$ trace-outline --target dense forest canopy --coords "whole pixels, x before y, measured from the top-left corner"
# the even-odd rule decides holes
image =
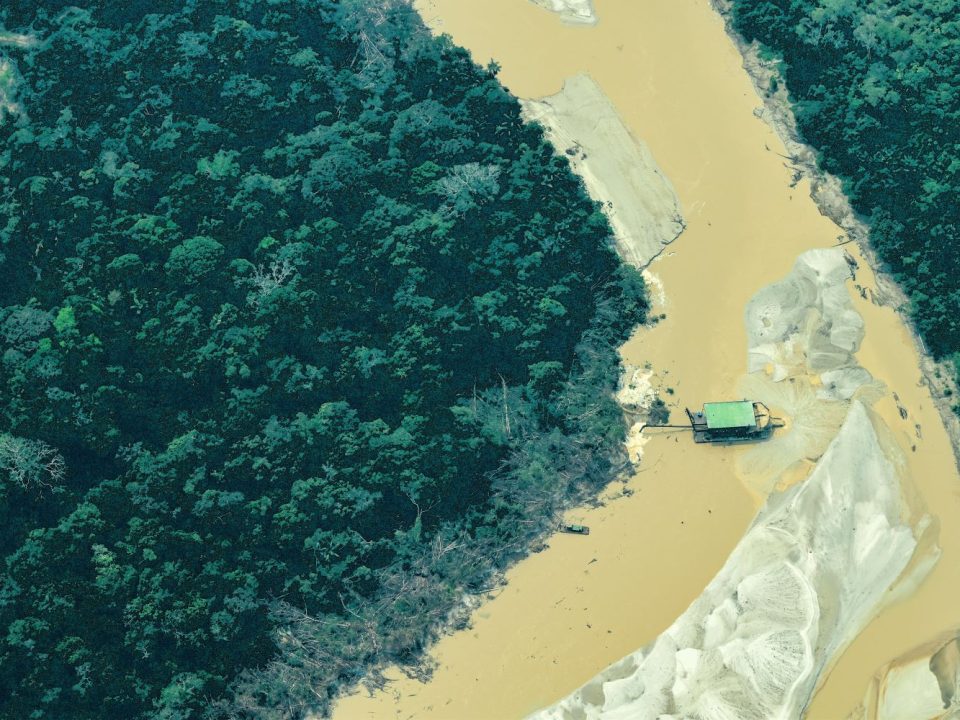
[[[757,40],[780,60],[803,137],[820,152],[823,167],[842,178],[856,210],[870,222],[872,246],[910,297],[912,315],[924,339],[937,357],[960,359],[960,245],[957,241],[960,224],[960,90],[960,3],[956,0],[732,0],[734,25],[748,40]]]
[[[414,662],[435,623],[544,526],[570,489],[609,478],[624,430],[610,394],[618,370],[615,347],[646,310],[640,275],[617,262],[606,219],[537,127],[521,122],[518,103],[498,84],[495,67],[480,68],[446,38],[434,39],[404,2],[309,0],[187,0],[183,2],[7,0],[0,7],[0,539],[5,564],[0,597],[0,715],[10,718],[299,717],[384,660]]]

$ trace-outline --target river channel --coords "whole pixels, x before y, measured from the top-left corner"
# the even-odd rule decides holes
[[[801,252],[836,245],[844,232],[819,212],[805,180],[796,183],[782,142],[755,111],[761,104],[719,17],[706,0],[596,0],[596,26],[566,26],[555,15],[524,0],[420,0],[416,5],[430,27],[469,49],[478,63],[498,62],[502,82],[521,99],[557,94],[568,77],[587,72],[607,95],[632,133],[646,143],[679,195],[687,228],[650,268],[663,284],[665,321],[639,331],[621,350],[626,363],[652,368],[678,419],[684,406],[697,407],[704,401],[734,398],[748,364],[744,308],[758,290],[786,276]],[[343,700],[335,710],[337,720],[368,718],[519,718],[570,693],[609,664],[654,640],[699,594],[723,564],[766,497],[737,474],[739,448],[694,445],[688,436],[661,434],[648,441],[637,474],[626,483],[612,484],[603,507],[574,509],[568,518],[592,527],[587,537],[559,535],[508,573],[507,584],[475,612],[472,628],[441,639],[432,652],[438,668],[426,685],[399,677],[388,689],[369,698],[364,691]],[[845,651],[822,684],[805,716],[818,720],[843,720],[860,701],[871,677],[881,665],[960,622],[960,608],[953,596],[960,583],[960,483],[948,438],[921,375],[912,339],[894,310],[874,304],[851,289],[856,310],[863,316],[867,332],[857,360],[890,391],[874,405],[904,450],[921,503],[938,521],[942,559],[915,593],[886,607]],[[860,263],[856,281],[869,291],[875,280],[852,243],[845,246]]]

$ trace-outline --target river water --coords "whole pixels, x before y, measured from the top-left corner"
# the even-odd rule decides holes
[[[626,362],[651,366],[679,418],[684,407],[737,396],[737,384],[747,368],[743,308],[759,289],[787,275],[799,253],[836,244],[843,231],[819,213],[805,180],[795,185],[781,141],[754,112],[761,104],[721,21],[706,0],[596,0],[597,26],[567,27],[556,16],[523,0],[418,0],[417,6],[430,26],[470,50],[478,63],[499,62],[502,82],[518,97],[535,98],[557,93],[566,78],[585,71],[597,81],[632,132],[646,142],[679,194],[688,228],[651,268],[665,286],[667,320],[639,331],[621,350]],[[571,511],[568,519],[590,525],[589,537],[555,535],[546,548],[509,571],[505,588],[476,611],[471,628],[440,640],[432,654],[438,664],[434,679],[426,685],[402,678],[372,697],[359,693],[339,703],[334,718],[446,718],[459,720],[521,717],[566,695],[610,663],[654,640],[696,598],[727,558],[764,498],[736,476],[738,448],[693,445],[688,436],[661,435],[651,438],[636,477],[608,488],[604,507]],[[849,647],[822,686],[805,716],[822,720],[841,720],[858,704],[873,673],[887,661],[960,622],[960,606],[952,598],[960,583],[960,484],[946,433],[920,376],[915,348],[896,313],[854,295],[856,309],[864,317],[867,333],[857,360],[899,396],[905,419],[890,394],[875,405],[904,447],[921,500],[940,518],[944,556],[917,593],[887,608]],[[862,261],[857,282],[870,289],[874,280]]]

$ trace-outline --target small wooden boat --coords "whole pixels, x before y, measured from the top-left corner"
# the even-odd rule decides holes
[[[588,526],[577,524],[562,524],[559,531],[566,533],[584,535],[589,535],[590,531]]]

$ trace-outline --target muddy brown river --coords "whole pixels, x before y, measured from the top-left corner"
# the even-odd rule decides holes
[[[836,244],[843,232],[817,210],[805,180],[794,186],[781,141],[753,111],[761,106],[734,46],[707,0],[596,0],[597,26],[566,26],[552,13],[523,0],[423,0],[416,4],[430,26],[470,50],[478,63],[499,62],[502,82],[518,97],[535,98],[558,93],[565,79],[585,71],[597,81],[633,134],[644,140],[679,194],[688,228],[651,267],[666,291],[665,322],[639,331],[621,350],[627,363],[651,367],[680,419],[683,407],[735,396],[747,363],[744,307],[757,290],[787,275],[800,252]],[[723,564],[765,497],[736,475],[738,448],[693,445],[688,436],[661,434],[648,441],[638,473],[625,484],[612,484],[604,507],[571,511],[568,519],[591,526],[589,537],[555,535],[547,547],[510,570],[505,587],[476,611],[471,629],[443,638],[432,651],[438,669],[429,684],[399,678],[383,693],[347,697],[336,707],[336,720],[368,718],[517,719],[570,693],[610,663],[651,642],[693,601]],[[867,333],[857,360],[900,398],[904,418],[890,392],[874,406],[897,436],[923,504],[939,521],[943,557],[916,593],[887,607],[847,649],[824,680],[805,717],[821,720],[842,720],[858,703],[878,667],[948,628],[960,625],[960,606],[953,597],[960,584],[960,484],[949,442],[919,371],[916,350],[897,313],[854,295],[856,309],[864,318]],[[875,282],[852,243],[846,246],[861,262],[856,282],[870,289]]]

